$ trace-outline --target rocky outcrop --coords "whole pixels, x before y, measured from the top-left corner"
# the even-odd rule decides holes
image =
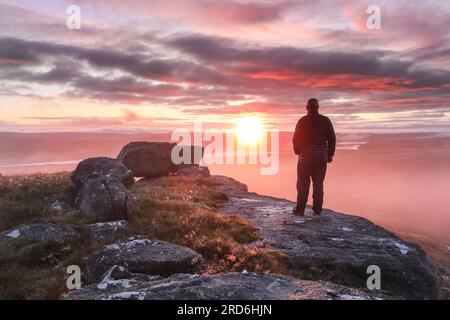
[[[172,150],[176,144],[172,143],[158,142],[132,142],[125,146],[121,151],[117,159],[121,161],[128,168],[132,171],[135,177],[157,177],[169,174],[173,169],[171,157]]]
[[[127,216],[127,205],[128,201],[132,196],[121,182],[113,178],[99,174],[93,174],[86,177],[85,181],[77,196],[75,203],[82,213],[95,221],[108,221],[120,219],[125,219]]]
[[[309,298],[327,299],[353,295],[346,290],[356,289],[354,296],[369,298],[374,295],[393,298],[433,299],[439,294],[435,265],[419,246],[405,241],[384,229],[361,217],[346,215],[326,209],[320,217],[312,216],[310,207],[306,217],[298,217],[291,213],[294,203],[286,200],[250,193],[245,185],[231,178],[223,176],[210,176],[209,169],[196,165],[173,165],[171,155],[175,143],[133,142],[124,147],[117,160],[102,158],[89,159],[82,162],[71,177],[80,190],[76,202],[82,213],[100,221],[109,221],[127,218],[128,201],[133,198],[125,187],[132,184],[132,176],[152,178],[174,173],[208,180],[208,185],[221,192],[229,200],[220,206],[219,211],[225,214],[238,214],[258,227],[261,239],[250,245],[261,247],[268,247],[286,254],[293,274],[302,279],[314,280],[313,282],[285,277],[256,275],[224,274],[213,276],[181,275],[165,279],[153,278],[157,276],[166,277],[179,273],[195,273],[203,267],[203,257],[190,249],[155,240],[133,238],[106,246],[90,254],[87,259],[86,280],[98,286],[90,286],[71,296],[79,298],[196,299],[247,299],[272,298],[266,287],[278,282],[284,283],[286,289],[277,289],[273,297],[277,299],[288,298],[298,299]],[[110,242],[127,235],[126,220],[107,223],[99,223],[88,226],[93,243]],[[371,292],[369,296],[357,290],[367,291],[368,266],[378,266],[381,272],[381,291]],[[183,152],[195,153],[195,147],[184,147]],[[9,230],[9,237],[21,231]],[[227,286],[236,286],[237,290],[231,290]]]
[[[180,172],[180,174],[191,174],[196,173],[205,176],[209,176],[209,171],[199,168],[199,164],[203,156],[204,148],[200,146],[179,146],[174,143],[158,142],[132,142],[125,146],[121,151],[117,159],[123,162],[125,166],[131,170],[135,177],[142,177],[151,178],[160,177],[175,172]],[[174,164],[172,157],[172,153],[178,155],[181,159],[186,161],[180,164]],[[196,168],[199,171],[195,172]]]
[[[112,267],[116,265],[127,268],[130,272],[151,275],[169,276],[177,273],[186,272],[196,272],[202,268],[204,262],[202,256],[191,249],[161,241],[153,240],[131,238],[124,242],[118,242],[104,247],[90,254],[87,259],[87,263],[86,276],[89,283],[97,282],[101,280],[106,272]]]
[[[306,281],[286,276],[249,273],[225,273],[213,275],[185,274],[180,274],[164,279],[142,281],[142,277],[133,277],[128,274],[122,279],[107,277],[99,284],[83,287],[80,291],[75,291],[66,296],[65,299],[86,300],[285,300],[289,299],[296,300],[311,299],[334,300],[365,300],[374,299],[375,296],[361,291],[330,283],[319,281]]]
[[[89,217],[95,221],[106,221],[124,219],[127,215],[128,201],[134,197],[126,190],[134,184],[134,177],[132,172],[128,169],[118,160],[107,158],[91,158],[81,162],[71,176],[72,181],[79,190],[75,202],[76,207],[80,210],[82,214]]]
[[[263,196],[245,191],[236,180],[227,182],[224,178],[211,177],[215,180],[219,179],[224,185],[216,187],[230,196],[230,201],[219,210],[223,213],[239,214],[254,224],[259,230],[262,239],[254,244],[257,246],[270,247],[285,253],[289,256],[292,269],[302,278],[328,281],[356,288],[366,288],[367,268],[373,264],[381,268],[381,289],[393,296],[420,299],[433,299],[437,297],[437,283],[434,264],[419,246],[400,239],[393,234],[363,218],[325,210],[321,216],[313,217],[310,207],[306,217],[298,217],[291,213],[294,203],[286,200]]]
[[[404,240],[363,218],[325,210],[320,217],[313,216],[310,207],[305,218],[291,214],[294,202],[248,192],[247,186],[231,178],[223,176],[210,176],[209,169],[195,164],[173,165],[170,155],[175,144],[138,142],[127,145],[119,156],[127,165],[118,160],[106,158],[92,158],[81,162],[71,177],[79,192],[75,202],[81,213],[99,222],[73,228],[48,222],[35,222],[24,224],[0,233],[0,264],[23,263],[27,266],[36,265],[59,269],[64,264],[79,241],[84,239],[82,250],[110,243],[87,255],[82,289],[68,294],[66,299],[97,299],[182,300],[210,299],[229,300],[286,299],[338,299],[351,300],[374,299],[436,299],[438,292],[438,282],[436,266],[419,246]],[[157,185],[158,179],[152,178],[171,173],[172,178],[163,178],[173,183],[198,183],[212,204],[207,204],[208,208],[214,208],[223,214],[240,215],[259,229],[260,240],[244,246],[269,248],[288,259],[289,265],[285,266],[292,276],[246,273],[196,274],[204,269],[205,263],[201,255],[189,248],[157,240],[150,240],[137,236],[126,239],[135,227],[136,219],[129,231],[127,220],[129,201],[135,199],[128,190],[134,183],[134,176],[149,176],[138,183],[152,183],[161,188],[168,184]],[[367,289],[368,269],[371,265],[380,268],[381,290],[372,291]],[[50,205],[56,220],[61,219],[55,215],[68,213],[71,218],[79,214],[69,205],[59,200]],[[197,147],[186,147],[183,152],[198,153]],[[192,196],[183,200],[183,205],[191,199],[193,206],[199,198]],[[177,180],[178,176],[194,177]],[[159,192],[148,196],[158,196]]]
[[[103,176],[111,180],[115,180],[123,184],[127,188],[131,188],[134,182],[134,177],[132,172],[121,162],[115,159],[108,158],[102,157],[97,158],[90,158],[83,161],[79,163],[75,171],[72,173],[71,178],[72,181],[78,189],[82,188],[85,182],[87,177],[94,174],[98,175]]]

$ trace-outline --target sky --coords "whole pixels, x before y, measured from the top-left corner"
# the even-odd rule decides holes
[[[354,1],[334,0],[281,0],[277,1],[211,0],[155,0],[147,1],[127,0],[40,0],[0,0],[0,131],[22,131],[26,132],[111,130],[126,131],[164,131],[176,128],[191,128],[194,121],[201,121],[214,128],[225,128],[238,118],[248,114],[258,116],[269,129],[292,130],[298,118],[304,114],[306,101],[311,97],[319,98],[322,112],[332,119],[339,132],[369,132],[450,131],[450,2],[425,0]],[[67,29],[68,5],[78,5],[81,11],[81,30]],[[367,8],[372,5],[380,7],[380,29],[369,29]]]

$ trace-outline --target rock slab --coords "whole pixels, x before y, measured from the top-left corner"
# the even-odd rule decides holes
[[[296,300],[310,299],[333,300],[369,300],[375,297],[361,291],[321,281],[305,281],[286,276],[249,273],[223,273],[214,275],[180,274],[164,279],[153,281],[142,281],[135,278],[118,279],[105,281],[98,284],[85,287],[66,296],[65,299],[82,300],[285,300],[289,299]]]
[[[204,261],[201,255],[189,248],[156,240],[130,238],[126,241],[108,245],[90,254],[87,259],[86,277],[89,283],[97,282],[101,280],[109,269],[116,265],[124,267],[133,273],[139,273],[151,275],[169,276],[178,273],[184,273],[197,272],[203,267]]]
[[[221,178],[211,177],[224,185],[216,187],[229,196],[231,200],[220,208],[221,213],[238,214],[247,219],[259,229],[262,240],[253,245],[269,247],[287,254],[289,256],[292,269],[302,278],[327,281],[355,288],[367,289],[367,268],[373,264],[381,269],[381,288],[392,296],[414,299],[436,299],[438,294],[438,287],[435,264],[429,259],[423,249],[418,245],[402,240],[390,232],[362,217],[348,215],[325,209],[320,217],[313,217],[310,207],[305,217],[292,215],[293,202],[246,192],[238,182]]]
[[[26,239],[36,241],[63,241],[69,239],[74,238],[79,235],[76,230],[68,226],[65,226],[52,223],[42,222],[34,222],[32,223],[23,224],[9,230],[0,233],[0,238],[7,239]]]

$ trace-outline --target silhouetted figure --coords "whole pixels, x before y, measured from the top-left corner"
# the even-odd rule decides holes
[[[294,152],[299,156],[297,168],[297,204],[292,213],[303,216],[308,198],[311,179],[313,183],[313,210],[316,215],[320,215],[323,203],[323,184],[327,168],[327,163],[331,163],[335,152],[336,136],[331,120],[326,116],[319,114],[319,104],[317,99],[313,98],[308,101],[307,107],[308,114],[300,119],[296,126],[293,141]]]

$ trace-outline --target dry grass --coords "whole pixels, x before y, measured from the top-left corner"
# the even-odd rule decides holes
[[[259,238],[257,230],[247,221],[237,216],[219,214],[216,209],[221,203],[228,200],[226,195],[213,189],[211,184],[206,180],[172,176],[141,182],[135,185],[132,191],[139,198],[130,204],[131,214],[129,218],[130,234],[143,235],[151,239],[158,239],[189,247],[203,255],[207,263],[206,272],[244,271],[287,273],[286,258],[280,253],[266,249],[253,248],[250,244]],[[65,269],[68,265],[77,264],[83,269],[86,256],[103,244],[91,245],[85,233],[85,225],[92,222],[82,216],[76,211],[60,216],[50,209],[51,204],[58,199],[72,205],[75,197],[75,191],[68,173],[6,177],[0,176],[0,232],[21,224],[36,220],[52,222],[71,226],[80,231],[80,237],[63,245],[53,242],[36,242],[19,239],[9,239],[0,241],[0,299],[57,299],[65,290]]]
[[[0,299],[57,299],[66,290],[65,283],[65,267],[72,264],[84,265],[84,257],[98,246],[91,245],[84,233],[83,226],[90,222],[76,211],[60,216],[50,208],[51,204],[57,200],[63,201],[72,206],[76,192],[70,180],[70,173],[64,173],[11,176],[0,176],[0,232],[24,223],[35,221],[44,221],[73,226],[80,231],[80,237],[64,243],[60,243],[52,241],[35,241],[23,239],[0,239]]]
[[[235,215],[225,215],[217,213],[217,208],[220,203],[228,200],[226,195],[213,189],[207,180],[184,177],[166,177],[139,183],[134,187],[133,193],[140,199],[131,204],[130,226],[134,234],[142,234],[150,238],[159,239],[189,247],[198,252],[204,257],[208,265],[207,271],[212,273],[228,271],[249,271],[269,273],[287,273],[286,258],[283,254],[273,250],[257,248],[248,244],[260,239],[255,227],[247,221]]]
[[[36,267],[32,268],[26,267],[20,264],[10,264],[7,266],[0,267],[0,300],[15,300],[50,299],[57,299],[64,290],[64,286],[65,282],[64,277],[64,272],[44,267]]]
[[[70,205],[73,204],[76,191],[70,180],[69,173],[57,173],[53,174],[42,174],[15,176],[0,176],[0,230],[4,230],[34,219],[44,219],[54,215],[50,207],[53,202],[57,200],[64,201]]]

